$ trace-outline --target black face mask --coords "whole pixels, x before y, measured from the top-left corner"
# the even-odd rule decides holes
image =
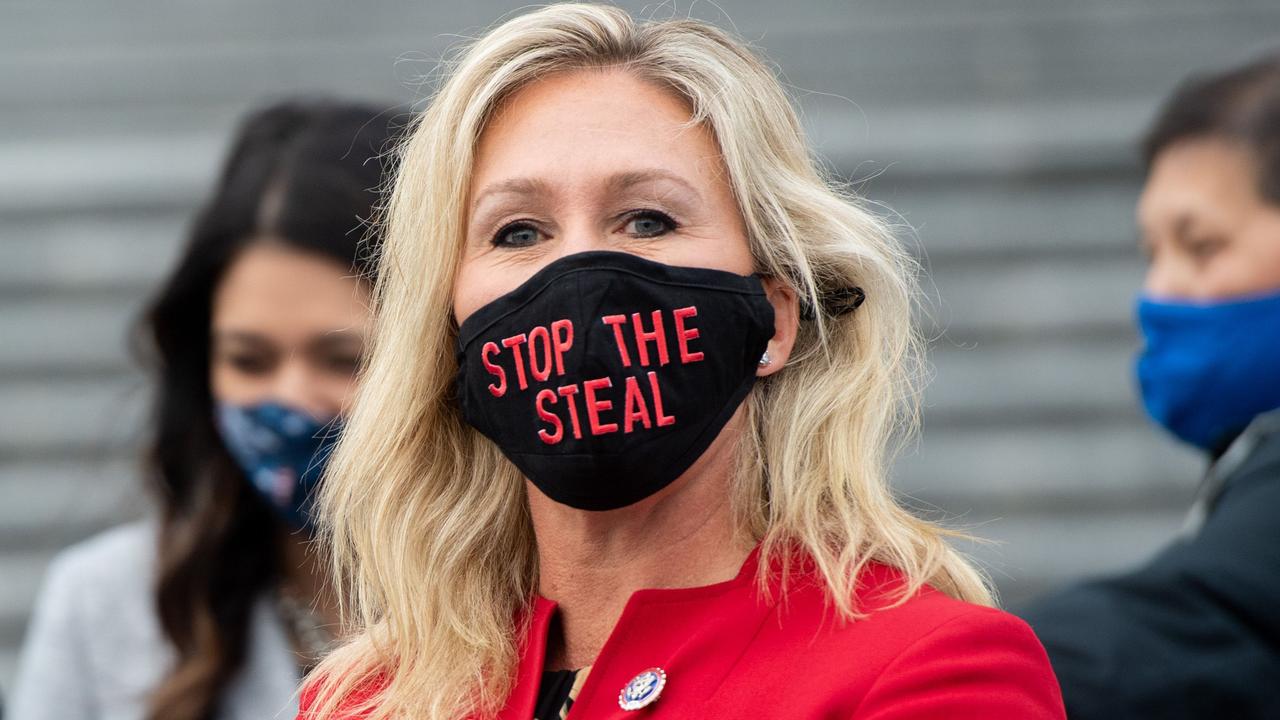
[[[617,252],[585,252],[556,260],[513,291],[480,308],[461,325],[459,335],[457,390],[464,418],[492,440],[543,493],[559,503],[586,510],[618,509],[650,496],[673,482],[705,452],[752,388],[761,356],[774,332],[774,314],[759,278],[710,269],[675,267]]]

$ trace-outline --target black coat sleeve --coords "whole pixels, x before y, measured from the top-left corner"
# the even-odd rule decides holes
[[[1063,689],[1069,716],[1073,720],[1141,718],[1147,720],[1183,718],[1280,718],[1280,441],[1272,441],[1256,450],[1227,483],[1225,491],[1197,537],[1171,545],[1145,567],[1130,574],[1080,585],[1041,600],[1022,613],[1043,641]]]

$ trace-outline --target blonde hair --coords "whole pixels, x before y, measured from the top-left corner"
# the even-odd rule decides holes
[[[617,7],[565,4],[540,9],[502,24],[466,48],[401,149],[401,166],[386,211],[373,345],[356,403],[323,488],[320,513],[342,588],[361,634],[326,660],[312,676],[316,717],[332,717],[355,688],[376,688],[362,709],[373,718],[407,717],[437,720],[496,713],[511,690],[517,659],[517,616],[537,592],[536,549],[521,476],[494,445],[462,420],[453,396],[455,326],[450,313],[476,142],[497,106],[519,88],[550,73],[579,69],[616,69],[662,86],[685,100],[718,141],[759,272],[787,281],[813,315],[802,321],[795,349],[785,369],[758,383],[747,402],[747,427],[734,480],[733,508],[740,531],[761,543],[761,568],[801,547],[812,558],[836,609],[848,620],[859,617],[853,602],[858,574],[869,561],[895,566],[907,579],[903,600],[927,583],[964,601],[992,602],[984,580],[944,539],[948,532],[911,515],[894,501],[885,476],[895,448],[915,428],[920,345],[911,320],[916,265],[879,219],[822,172],[809,151],[795,112],[770,69],[743,44],[710,25],[688,19],[638,23]],[[830,314],[822,300],[851,285],[865,289],[867,302],[851,314]]]

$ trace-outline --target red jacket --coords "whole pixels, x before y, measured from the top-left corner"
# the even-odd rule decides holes
[[[774,719],[803,720],[1064,720],[1065,714],[1059,689],[1043,648],[1027,625],[1005,612],[956,601],[928,587],[901,606],[885,609],[886,595],[901,584],[901,574],[883,566],[872,566],[862,575],[858,600],[869,618],[840,623],[826,600],[818,576],[799,573],[780,602],[777,591],[766,601],[757,593],[755,552],[735,579],[714,585],[687,589],[643,590],[634,593],[594,664],[569,715],[569,720]],[[547,630],[556,605],[538,597],[523,648],[515,687],[499,720],[531,720],[541,675]],[[632,678],[650,668],[662,668],[667,680],[656,700],[639,710],[624,711],[618,696]],[[303,692],[301,720],[305,719],[312,694]]]

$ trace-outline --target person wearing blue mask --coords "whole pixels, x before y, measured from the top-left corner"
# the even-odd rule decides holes
[[[1182,538],[1135,572],[1074,587],[1036,602],[1023,613],[1047,648],[1072,719],[1280,718],[1280,432],[1280,53],[1221,74],[1190,79],[1165,105],[1144,142],[1147,179],[1137,214],[1149,265],[1136,313],[1145,344],[1136,362],[1137,383],[1148,415],[1175,437],[1202,450],[1211,462]]]
[[[138,350],[155,376],[156,388],[147,457],[148,478],[159,509],[150,519],[113,529],[63,552],[49,570],[24,646],[10,712],[23,720],[91,720],[99,718],[210,719],[293,717],[297,682],[334,640],[338,601],[328,586],[323,564],[306,551],[312,538],[311,497],[341,428],[371,321],[372,263],[364,225],[373,216],[386,169],[380,159],[391,150],[399,120],[382,108],[323,100],[287,101],[254,112],[244,120],[211,197],[195,219],[186,249],[137,329]]]

